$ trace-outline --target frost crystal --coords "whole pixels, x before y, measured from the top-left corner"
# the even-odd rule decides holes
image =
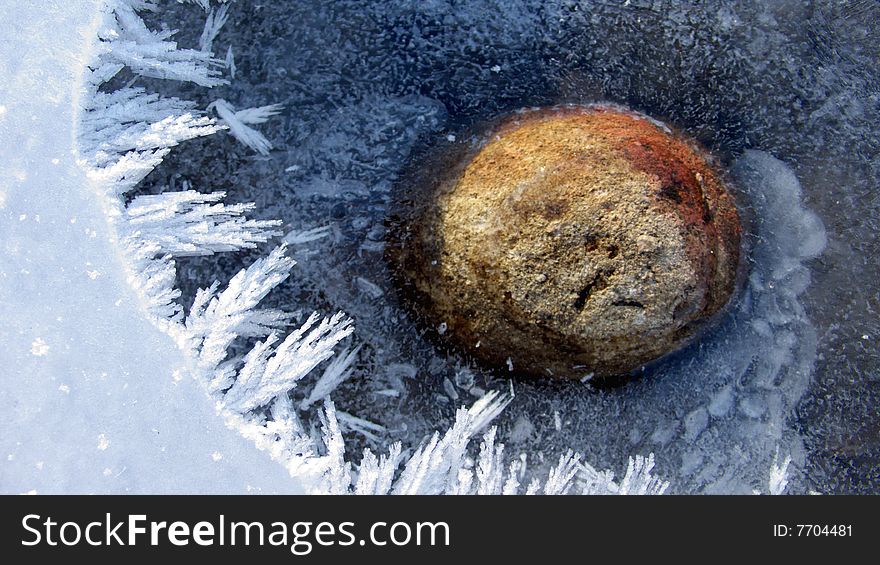
[[[300,410],[306,410],[312,404],[327,397],[339,384],[351,376],[353,370],[351,367],[360,350],[360,346],[353,349],[349,349],[344,351],[335,358],[325,369],[322,375],[318,381],[314,386],[311,393],[300,405]]]
[[[248,126],[265,123],[270,117],[279,114],[283,107],[276,104],[254,108],[249,108],[236,112],[230,104],[221,98],[210,104],[209,109],[214,109],[220,117],[223,124],[228,126],[230,133],[240,142],[263,155],[268,155],[273,146],[263,134]]]
[[[320,227],[296,232],[291,232],[284,236],[283,241],[293,245],[300,245],[321,239],[330,235],[330,230],[329,226]]]
[[[275,309],[256,309],[259,302],[276,286],[287,278],[295,262],[285,256],[285,246],[279,246],[267,257],[259,260],[233,277],[222,292],[218,293],[219,283],[215,281],[209,288],[198,290],[183,330],[183,334],[191,350],[196,354],[200,364],[206,370],[215,370],[226,357],[228,347],[236,337],[264,337],[286,326],[291,319],[290,315]],[[265,342],[253,349],[267,349],[271,344]]]
[[[234,54],[232,47],[233,46],[229,46],[226,53],[225,64],[229,73],[230,78],[235,81],[237,71]]]
[[[191,190],[136,197],[126,208],[127,224],[134,230],[131,236],[145,243],[156,245],[162,253],[175,256],[208,255],[216,252],[233,251],[244,248],[252,248],[281,233],[270,229],[280,225],[280,221],[271,220],[267,221],[247,220],[242,215],[256,206],[251,203],[246,204],[224,205],[221,201],[225,195],[224,191],[204,194]]]
[[[778,463],[779,451],[777,450],[771,467],[768,485],[770,495],[779,495],[783,494],[787,487],[788,483],[788,468],[792,458],[788,455],[784,460],[780,466]]]
[[[223,4],[218,10],[211,9],[206,19],[205,26],[200,39],[200,50],[207,53],[213,53],[213,42],[228,19],[228,5]]]
[[[192,82],[205,87],[212,87],[227,83],[219,75],[222,62],[214,58],[212,54],[197,50],[179,49],[176,42],[168,41],[175,33],[169,30],[155,31],[149,30],[134,8],[140,2],[121,0],[110,3],[116,24],[108,27],[98,35],[104,43],[103,53],[104,59],[96,70],[100,72],[105,83],[123,67],[127,67],[138,74],[155,78]]]
[[[242,412],[258,408],[266,404],[279,395],[292,389],[298,381],[320,363],[333,355],[333,347],[353,331],[349,321],[341,313],[322,321],[314,328],[319,316],[315,313],[298,329],[290,334],[274,349],[269,348],[278,340],[277,333],[273,332],[266,341],[255,346],[247,356],[235,382],[225,395],[225,401],[232,407]]]

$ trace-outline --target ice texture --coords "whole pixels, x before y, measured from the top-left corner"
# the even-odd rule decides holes
[[[0,242],[0,367],[0,493],[293,493],[301,491],[299,482],[220,419],[204,390],[189,376],[188,364],[173,341],[146,320],[122,269],[121,255],[96,190],[76,161],[74,140],[79,88],[100,15],[99,2],[4,3],[0,8],[0,99]]]
[[[286,110],[261,129],[275,149],[258,157],[229,137],[194,141],[176,151],[141,190],[146,193],[187,181],[209,190],[225,190],[232,201],[256,202],[259,219],[281,218],[296,234],[327,227],[328,236],[295,246],[299,279],[269,297],[269,304],[348,312],[355,320],[358,361],[333,396],[340,410],[384,427],[372,439],[352,432],[346,442],[380,451],[398,439],[411,451],[431,432],[452,423],[455,407],[493,390],[509,390],[508,375],[490,375],[454,353],[436,347],[399,306],[382,261],[387,203],[401,169],[418,163],[418,153],[437,139],[468,143],[468,125],[523,106],[607,100],[628,105],[694,135],[718,155],[740,185],[743,210],[749,218],[750,274],[742,299],[713,334],[638,380],[610,391],[584,383],[515,382],[516,398],[499,420],[498,438],[529,473],[555,465],[570,447],[583,451],[592,464],[621,471],[629,454],[656,453],[657,473],[671,480],[672,492],[751,492],[779,479],[767,471],[791,458],[789,491],[877,492],[880,467],[878,316],[878,120],[880,116],[878,8],[867,4],[636,1],[620,2],[492,0],[368,3],[338,0],[231,5],[227,25],[213,42],[216,53],[235,48],[235,80],[197,101],[203,108],[220,96],[238,109],[282,103]],[[234,257],[182,259],[179,280],[185,305],[206,281],[226,278],[268,251],[269,245]],[[166,1],[152,23],[181,28],[180,43],[197,46],[205,22],[202,11]],[[34,360],[50,359],[58,344],[46,334],[23,339]],[[136,80],[185,99],[202,96],[178,85]],[[94,442],[111,452],[118,444],[107,434]]]
[[[876,489],[878,449],[876,322],[877,190],[878,46],[873,7],[806,6],[801,3],[551,2],[473,0],[468,2],[321,2],[235,8],[220,40],[236,46],[237,79],[220,94],[239,106],[282,103],[288,110],[264,131],[277,147],[267,160],[250,158],[229,142],[192,145],[172,157],[150,180],[157,185],[207,175],[240,201],[256,201],[263,218],[279,217],[295,231],[330,226],[330,236],[300,247],[302,283],[271,298],[281,303],[305,300],[312,307],[341,308],[356,320],[356,339],[364,343],[353,375],[334,395],[340,409],[383,425],[389,431],[380,443],[399,439],[414,447],[431,430],[450,424],[455,405],[493,389],[508,389],[507,375],[490,375],[455,354],[436,348],[400,308],[382,262],[385,213],[395,179],[435,138],[466,143],[469,125],[527,105],[605,100],[626,104],[678,127],[710,147],[743,185],[739,201],[750,220],[750,274],[744,296],[715,333],[642,379],[619,389],[598,390],[586,383],[515,383],[516,398],[499,420],[499,437],[512,455],[524,454],[530,469],[550,466],[568,446],[582,450],[593,464],[620,470],[628,454],[655,452],[658,472],[679,492],[749,492],[766,484],[776,448],[794,458],[790,470],[794,491],[855,492]],[[233,271],[239,264],[198,259],[185,263],[180,277],[185,297],[199,279]]]

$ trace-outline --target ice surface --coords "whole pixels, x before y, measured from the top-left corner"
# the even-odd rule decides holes
[[[880,464],[878,309],[878,119],[880,111],[876,62],[880,56],[876,6],[732,2],[691,5],[675,2],[500,1],[367,3],[340,1],[232,5],[228,24],[214,42],[215,51],[236,49],[236,80],[199,101],[203,108],[219,96],[240,109],[281,102],[287,110],[261,129],[276,148],[266,157],[255,157],[231,138],[197,141],[179,149],[151,178],[144,192],[189,181],[208,190],[225,190],[233,201],[256,201],[260,218],[279,218],[295,233],[328,226],[329,236],[296,246],[298,280],[269,297],[270,304],[345,311],[355,318],[360,353],[352,374],[334,395],[340,410],[384,427],[372,439],[352,433],[346,441],[383,451],[396,439],[412,451],[429,432],[450,425],[456,405],[509,386],[508,375],[493,375],[434,345],[397,305],[382,259],[386,205],[398,173],[438,138],[467,144],[467,125],[525,105],[606,100],[627,104],[681,128],[715,150],[741,185],[744,210],[750,218],[750,274],[743,298],[716,332],[640,380],[612,390],[597,390],[588,383],[515,383],[516,398],[499,421],[498,440],[508,442],[508,455],[528,463],[529,473],[557,463],[570,446],[584,452],[591,463],[621,471],[629,454],[655,452],[658,474],[671,479],[674,492],[747,492],[767,486],[770,469],[792,457],[790,490],[833,492],[877,492]],[[198,286],[228,277],[258,256],[254,254],[183,261],[179,281],[187,304]],[[47,363],[59,349],[59,336],[29,330],[9,342],[30,364]],[[181,43],[196,46],[203,28],[204,12],[172,3],[154,21],[182,28]],[[18,224],[4,223],[4,229],[24,230],[42,212],[24,208],[5,187],[0,197]],[[112,270],[96,256],[78,284],[105,285]],[[92,430],[96,452],[110,454],[120,445],[106,430]],[[141,78],[137,81],[188,99],[200,94]],[[11,178],[29,177],[31,164],[11,164]],[[43,93],[60,102],[66,94],[49,83]],[[0,120],[12,115],[12,105],[0,98]],[[22,296],[10,285],[2,306]],[[15,286],[25,280],[15,264]]]
[[[0,108],[0,306],[0,376],[0,493],[271,493],[300,491],[299,482],[236,432],[226,428],[203,390],[189,376],[186,363],[172,340],[147,322],[122,271],[120,250],[112,237],[98,194],[76,163],[73,151],[77,89],[97,22],[99,2],[4,3],[0,8]]]
[[[568,446],[583,450],[591,463],[620,470],[628,454],[655,451],[658,472],[672,479],[672,491],[747,492],[764,485],[778,444],[782,458],[791,453],[792,489],[843,492],[875,490],[880,447],[877,409],[877,250],[878,103],[876,15],[873,7],[807,6],[799,2],[690,4],[674,2],[503,2],[476,0],[454,4],[443,2],[369,4],[341,1],[235,8],[219,42],[236,46],[237,79],[220,94],[238,106],[284,103],[287,112],[264,130],[277,147],[268,160],[249,158],[230,143],[190,146],[173,157],[151,180],[159,184],[207,176],[241,201],[255,200],[264,218],[279,217],[296,231],[330,225],[331,236],[302,246],[298,285],[272,299],[326,309],[341,308],[356,319],[356,340],[364,343],[355,372],[334,397],[342,410],[384,425],[391,439],[415,446],[428,432],[451,423],[454,395],[464,402],[488,389],[507,389],[506,375],[490,375],[431,344],[399,308],[381,260],[387,197],[399,172],[437,138],[467,143],[467,125],[525,105],[614,100],[670,122],[708,145],[745,184],[741,204],[753,223],[750,277],[745,295],[718,331],[640,381],[619,389],[596,391],[585,384],[515,383],[517,396],[500,421],[499,436],[512,454],[527,453],[530,469],[552,463]],[[192,260],[181,271],[184,294],[193,292],[191,281],[233,272],[239,263]],[[379,287],[383,294],[365,292],[361,279]],[[196,21],[191,32],[195,43],[202,24]],[[165,16],[187,20],[185,12]],[[565,422],[557,431],[557,411]]]

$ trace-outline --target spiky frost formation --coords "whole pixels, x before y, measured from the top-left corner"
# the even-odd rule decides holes
[[[252,248],[280,234],[277,221],[246,219],[254,204],[225,205],[223,192],[201,193],[190,189],[136,197],[126,203],[125,196],[180,142],[228,128],[197,110],[194,103],[149,92],[140,87],[127,86],[108,92],[101,89],[126,66],[135,75],[191,82],[208,88],[227,83],[219,74],[226,63],[212,56],[213,42],[228,17],[226,4],[208,14],[200,50],[179,48],[172,38],[174,31],[150,31],[138,14],[139,10],[156,9],[156,4],[137,0],[114,0],[106,2],[94,60],[87,72],[78,134],[79,160],[96,189],[104,196],[104,205],[116,229],[130,280],[148,317],[173,336],[194,361],[194,372],[214,398],[225,418],[268,449],[268,437],[284,438],[282,452],[272,445],[274,455],[307,459],[316,451],[311,438],[305,434],[288,395],[297,382],[333,354],[334,347],[352,332],[351,322],[341,313],[326,319],[314,313],[299,328],[284,336],[294,316],[276,309],[259,309],[258,304],[275,287],[287,279],[294,264],[282,245],[232,278],[222,290],[218,280],[197,294],[187,316],[178,300],[175,258]],[[322,399],[349,373],[352,355],[344,355],[341,362],[331,363],[310,398]],[[279,111],[277,105],[244,110],[228,118],[234,129],[240,124],[260,124]],[[237,338],[262,339],[243,355],[229,355],[229,347]],[[254,130],[243,125],[250,136],[261,141],[258,147],[270,147],[269,142]],[[268,407],[269,419],[255,413]],[[198,3],[207,10],[211,7],[207,1]]]

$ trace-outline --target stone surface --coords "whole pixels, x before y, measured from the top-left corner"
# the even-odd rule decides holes
[[[627,374],[687,344],[725,307],[737,287],[741,228],[735,204],[711,159],[693,143],[643,115],[612,106],[569,106],[520,111],[491,125],[472,143],[450,143],[421,158],[401,184],[387,255],[409,304],[434,327],[446,323],[443,337],[486,363],[523,373],[571,378]]]

